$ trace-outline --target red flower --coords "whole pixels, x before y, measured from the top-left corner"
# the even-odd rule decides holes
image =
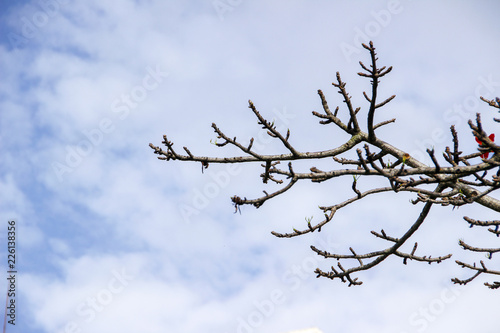
[[[486,159],[488,158],[489,154],[489,152],[485,152],[479,157]],[[484,145],[476,136],[475,138],[476,142],[482,147],[484,147],[487,145]],[[490,134],[489,137],[489,138],[493,143],[495,136],[495,134]]]

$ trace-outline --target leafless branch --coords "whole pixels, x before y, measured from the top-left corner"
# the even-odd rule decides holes
[[[263,206],[264,202],[288,191],[299,181],[306,180],[316,183],[331,181],[347,176],[353,179],[351,187],[354,195],[337,204],[318,206],[324,217],[320,222],[312,223],[312,219],[306,219],[308,224],[299,229],[290,226],[291,231],[283,233],[271,232],[278,238],[290,238],[318,231],[331,221],[338,210],[371,196],[381,193],[394,193],[409,192],[414,195],[413,204],[422,205],[422,209],[412,225],[399,237],[388,236],[382,228],[380,232],[371,231],[375,237],[387,241],[390,245],[384,249],[362,254],[349,247],[349,254],[332,254],[311,245],[312,250],[326,259],[335,259],[339,262],[328,273],[316,268],[316,276],[342,280],[351,286],[363,283],[351,275],[376,266],[392,255],[402,258],[405,265],[410,260],[431,263],[438,263],[451,257],[451,254],[436,257],[415,255],[419,243],[414,242],[412,252],[406,253],[399,249],[413,236],[426,219],[433,205],[457,207],[478,204],[489,210],[500,212],[500,200],[490,195],[500,187],[500,147],[494,143],[494,136],[486,131],[478,113],[474,121],[469,120],[468,124],[478,143],[477,151],[464,155],[460,148],[459,136],[454,126],[450,128],[452,139],[451,145],[442,151],[443,161],[438,158],[442,155],[433,149],[426,150],[434,165],[427,165],[377,135],[380,127],[394,123],[395,119],[383,120],[375,124],[375,112],[394,99],[394,94],[381,102],[377,101],[381,78],[392,71],[392,67],[379,67],[375,48],[371,42],[363,45],[370,55],[370,66],[360,62],[362,70],[358,75],[371,81],[371,93],[362,92],[369,106],[355,106],[338,71],[333,85],[341,96],[345,109],[337,105],[332,113],[322,90],[318,90],[322,111],[311,111],[321,125],[335,124],[337,130],[348,135],[348,139],[340,145],[326,150],[315,151],[311,150],[301,151],[293,145],[290,128],[284,134],[278,130],[275,124],[260,113],[253,102],[249,100],[249,107],[257,119],[257,123],[267,135],[277,140],[288,152],[283,154],[262,154],[253,149],[254,139],[244,143],[212,123],[212,127],[218,138],[212,144],[218,147],[234,146],[241,152],[242,156],[224,157],[199,156],[183,146],[184,153],[177,152],[173,143],[164,136],[162,143],[165,148],[150,144],[158,159],[200,162],[204,171],[211,163],[236,163],[259,162],[263,168],[261,176],[264,185],[270,181],[281,187],[269,193],[265,189],[262,197],[251,199],[235,195],[231,199],[237,213],[243,205]],[[488,269],[481,260],[481,266],[470,265],[457,260],[457,264],[475,272],[471,278],[464,280],[453,278],[454,283],[467,284],[481,274],[500,275],[500,272]],[[500,221],[481,221],[463,217],[470,226],[492,227],[487,230],[499,237]],[[459,246],[466,251],[485,253],[490,257],[500,249],[494,248],[475,247],[460,241]],[[376,177],[387,180],[387,186],[365,189],[364,177]],[[314,162],[321,159],[333,160],[333,167],[321,170],[314,166]],[[295,171],[292,162],[301,160],[312,162],[307,169]],[[481,97],[491,108],[500,109],[500,98],[489,100]],[[342,261],[355,259],[357,264],[347,268]],[[500,282],[486,283],[491,290],[500,288]],[[367,118],[366,128],[361,128],[360,116]],[[354,160],[344,155],[349,152],[355,152]],[[287,161],[287,167],[282,167],[281,161]]]

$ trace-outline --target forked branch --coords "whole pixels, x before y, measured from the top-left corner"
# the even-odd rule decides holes
[[[416,255],[418,243],[414,242],[412,252],[406,253],[399,249],[411,238],[425,221],[433,205],[456,208],[465,205],[478,204],[488,209],[500,212],[500,200],[490,195],[500,187],[500,147],[494,143],[494,135],[485,130],[479,112],[474,122],[469,120],[469,126],[478,144],[478,151],[465,155],[460,149],[459,137],[453,125],[450,129],[452,137],[451,147],[445,147],[441,153],[433,149],[426,150],[432,163],[430,167],[409,154],[377,136],[376,129],[394,123],[396,119],[387,119],[375,124],[375,113],[394,99],[394,94],[381,102],[377,101],[381,78],[391,72],[392,67],[379,66],[375,48],[371,42],[363,45],[370,55],[370,66],[360,62],[362,70],[358,75],[371,80],[371,94],[362,93],[369,105],[355,106],[339,72],[333,85],[341,96],[345,109],[336,106],[332,112],[322,90],[318,90],[322,111],[312,111],[313,116],[319,119],[319,125],[334,125],[336,129],[347,134],[348,138],[343,144],[326,150],[314,151],[301,151],[293,145],[290,128],[285,133],[277,129],[276,125],[261,114],[253,102],[249,101],[249,107],[257,119],[257,123],[267,135],[281,144],[288,152],[283,154],[260,154],[253,148],[254,138],[243,142],[219,128],[216,124],[211,124],[218,138],[214,143],[217,147],[234,146],[241,152],[242,156],[224,157],[210,157],[193,154],[187,147],[183,147],[185,154],[175,151],[173,143],[164,136],[162,142],[166,149],[150,144],[158,159],[165,160],[195,161],[202,164],[202,171],[211,163],[236,163],[259,162],[263,168],[261,177],[264,184],[271,182],[282,187],[273,191],[263,191],[264,195],[253,200],[235,195],[231,199],[236,211],[240,211],[243,205],[261,206],[267,201],[290,190],[299,181],[307,180],[317,183],[331,181],[345,176],[352,177],[351,195],[343,201],[329,206],[325,205],[319,207],[324,218],[312,224],[312,218],[301,228],[290,227],[288,232],[271,232],[278,238],[290,238],[322,230],[340,209],[364,199],[382,193],[392,193],[410,192],[414,194],[413,205],[424,205],[411,227],[399,237],[388,236],[383,229],[379,232],[371,231],[374,236],[390,243],[385,249],[362,254],[356,252],[353,247],[349,247],[350,254],[333,254],[321,249],[311,246],[314,252],[327,259],[334,259],[339,262],[328,273],[316,268],[317,276],[338,279],[351,285],[362,284],[353,274],[376,266],[392,255],[402,258],[405,265],[410,260],[437,264],[453,256],[449,254],[436,257]],[[466,280],[452,279],[455,283],[466,284],[481,274],[500,275],[498,271],[488,269],[482,260],[480,266],[472,265],[457,260],[459,266],[475,271],[474,276]],[[488,231],[498,238],[500,221],[481,221],[463,217],[471,226],[490,227]],[[500,248],[478,247],[460,241],[459,246],[466,251],[484,253],[490,259]],[[359,177],[376,177],[386,180],[386,186],[365,189]],[[314,161],[329,158],[336,167],[321,170],[313,165]],[[299,160],[312,161],[307,170],[295,170],[292,163]],[[490,100],[480,98],[490,106],[500,110],[500,99]],[[354,260],[358,264],[351,267],[345,267],[345,260]],[[500,282],[486,283],[489,288],[495,289],[500,287]],[[367,117],[366,129],[361,128],[360,116]],[[286,167],[282,168],[280,161],[287,161]],[[353,151],[355,158],[345,156]]]

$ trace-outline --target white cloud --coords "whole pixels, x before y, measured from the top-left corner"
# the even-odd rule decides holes
[[[257,209],[245,207],[235,215],[229,196],[256,197],[267,187],[261,183],[259,165],[228,169],[226,165],[212,165],[202,174],[200,164],[158,161],[147,144],[160,144],[164,133],[180,153],[187,145],[194,154],[229,155],[239,151],[211,146],[215,135],[209,125],[214,121],[226,133],[243,141],[253,136],[264,152],[282,151],[280,145],[259,136],[259,126],[246,104],[251,98],[261,113],[292,133],[290,140],[301,149],[318,150],[342,143],[346,138],[331,125],[319,126],[310,111],[322,109],[316,90],[323,89],[332,109],[339,104],[344,118],[346,114],[341,99],[330,84],[339,70],[355,103],[367,109],[361,92],[371,89],[368,81],[357,76],[359,59],[367,65],[369,58],[364,49],[347,58],[340,47],[344,42],[358,48],[363,33],[375,41],[381,64],[395,68],[382,82],[381,96],[397,95],[396,99],[376,116],[379,121],[397,116],[397,122],[380,131],[385,138],[412,152],[421,149],[419,142],[428,142],[436,128],[447,134],[451,121],[447,110],[475,95],[481,79],[491,77],[490,90],[483,87],[481,92],[500,96],[497,35],[495,5],[399,1],[401,9],[384,20],[383,16],[394,1],[374,1],[360,9],[359,4],[292,1],[222,1],[231,7],[221,17],[210,1],[191,3],[168,1],[57,2],[44,24],[39,24],[21,49],[2,44],[1,135],[5,174],[0,184],[7,199],[2,202],[2,215],[20,219],[25,226],[19,234],[29,260],[21,275],[23,283],[19,287],[37,332],[61,332],[73,322],[84,332],[134,331],[163,332],[284,332],[315,326],[323,332],[350,331],[413,333],[426,325],[426,332],[461,331],[469,323],[456,323],[455,318],[474,318],[493,328],[494,295],[479,282],[467,287],[453,287],[448,280],[455,276],[466,278],[469,273],[451,262],[435,265],[388,260],[372,270],[355,275],[365,284],[349,288],[341,282],[315,278],[314,268],[328,269],[337,262],[323,260],[308,248],[312,244],[330,251],[375,251],[388,245],[369,234],[382,228],[396,237],[418,216],[420,206],[412,206],[406,194],[381,195],[341,210],[321,233],[292,239],[276,239],[269,231],[285,232],[306,227],[305,217],[322,218],[317,206],[333,204],[352,196],[349,181],[319,184],[297,184],[293,190]],[[461,216],[491,217],[479,207],[462,207],[458,212],[436,207],[416,237],[421,255],[455,253],[453,259],[479,261],[458,248],[459,237],[481,244],[487,236],[477,228],[469,230]],[[37,2],[11,11],[5,21],[10,32],[22,35],[27,23],[48,10]],[[476,148],[461,115],[460,143],[470,151]],[[147,75],[159,66],[165,74],[154,88],[147,90]],[[133,278],[121,290],[115,276],[123,267]],[[331,166],[331,161],[296,164],[296,170]],[[492,115],[484,104],[466,111],[472,116],[477,112]],[[449,141],[434,141],[437,150],[443,150]],[[131,95],[133,106],[124,107],[126,95]],[[422,317],[421,309],[429,309],[432,319]],[[88,300],[99,299],[94,313]],[[283,120],[275,112],[286,112],[291,116]],[[359,179],[360,187],[369,186],[368,179]],[[495,123],[484,121],[493,132]],[[480,304],[471,314],[470,304]]]

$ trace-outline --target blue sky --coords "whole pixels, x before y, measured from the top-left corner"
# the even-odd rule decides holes
[[[147,144],[160,144],[165,133],[179,151],[185,146],[198,155],[228,156],[240,153],[231,148],[217,148],[209,142],[217,138],[210,127],[213,121],[227,134],[243,139],[256,137],[255,147],[263,153],[283,153],[283,148],[262,134],[246,103],[250,98],[264,116],[275,120],[279,130],[291,128],[291,141],[301,150],[329,149],[348,139],[334,127],[320,126],[310,112],[322,109],[316,90],[323,89],[331,107],[342,102],[331,84],[339,70],[355,103],[367,110],[362,93],[370,88],[368,81],[358,76],[360,60],[368,64],[369,58],[359,43],[374,40],[380,64],[395,67],[382,81],[380,95],[398,97],[377,114],[379,121],[396,117],[397,123],[380,129],[379,136],[419,158],[430,145],[440,152],[450,143],[449,126],[456,123],[463,152],[474,152],[477,146],[465,121],[481,111],[486,131],[495,132],[492,109],[477,98],[500,96],[498,3],[494,1],[255,1],[87,1],[49,0],[37,1],[0,2],[0,96],[2,157],[0,183],[3,240],[9,218],[18,221],[19,293],[18,325],[11,332],[246,332],[279,333],[316,326],[323,332],[469,332],[481,323],[483,332],[494,332],[497,298],[478,280],[466,287],[453,286],[450,277],[468,278],[470,273],[459,268],[454,259],[472,262],[484,259],[464,253],[457,244],[459,237],[485,247],[499,246],[484,231],[468,228],[461,216],[493,220],[496,215],[479,207],[435,208],[415,237],[422,255],[454,254],[452,259],[437,266],[390,259],[371,270],[357,275],[365,284],[349,288],[340,282],[314,278],[316,266],[326,270],[334,263],[322,260],[309,249],[310,245],[347,254],[350,245],[360,252],[380,250],[386,245],[369,233],[382,228],[397,237],[417,218],[420,208],[410,204],[411,194],[381,195],[342,210],[322,232],[295,239],[276,239],[270,231],[286,232],[304,226],[306,217],[322,215],[316,206],[337,204],[351,196],[349,179],[319,184],[304,183],[257,209],[242,206],[242,214],[235,214],[229,198],[235,194],[254,198],[263,192],[259,165],[211,165],[202,175],[199,164],[158,161]],[[319,161],[313,165],[331,167],[328,161]],[[306,171],[312,164],[297,164]]]

